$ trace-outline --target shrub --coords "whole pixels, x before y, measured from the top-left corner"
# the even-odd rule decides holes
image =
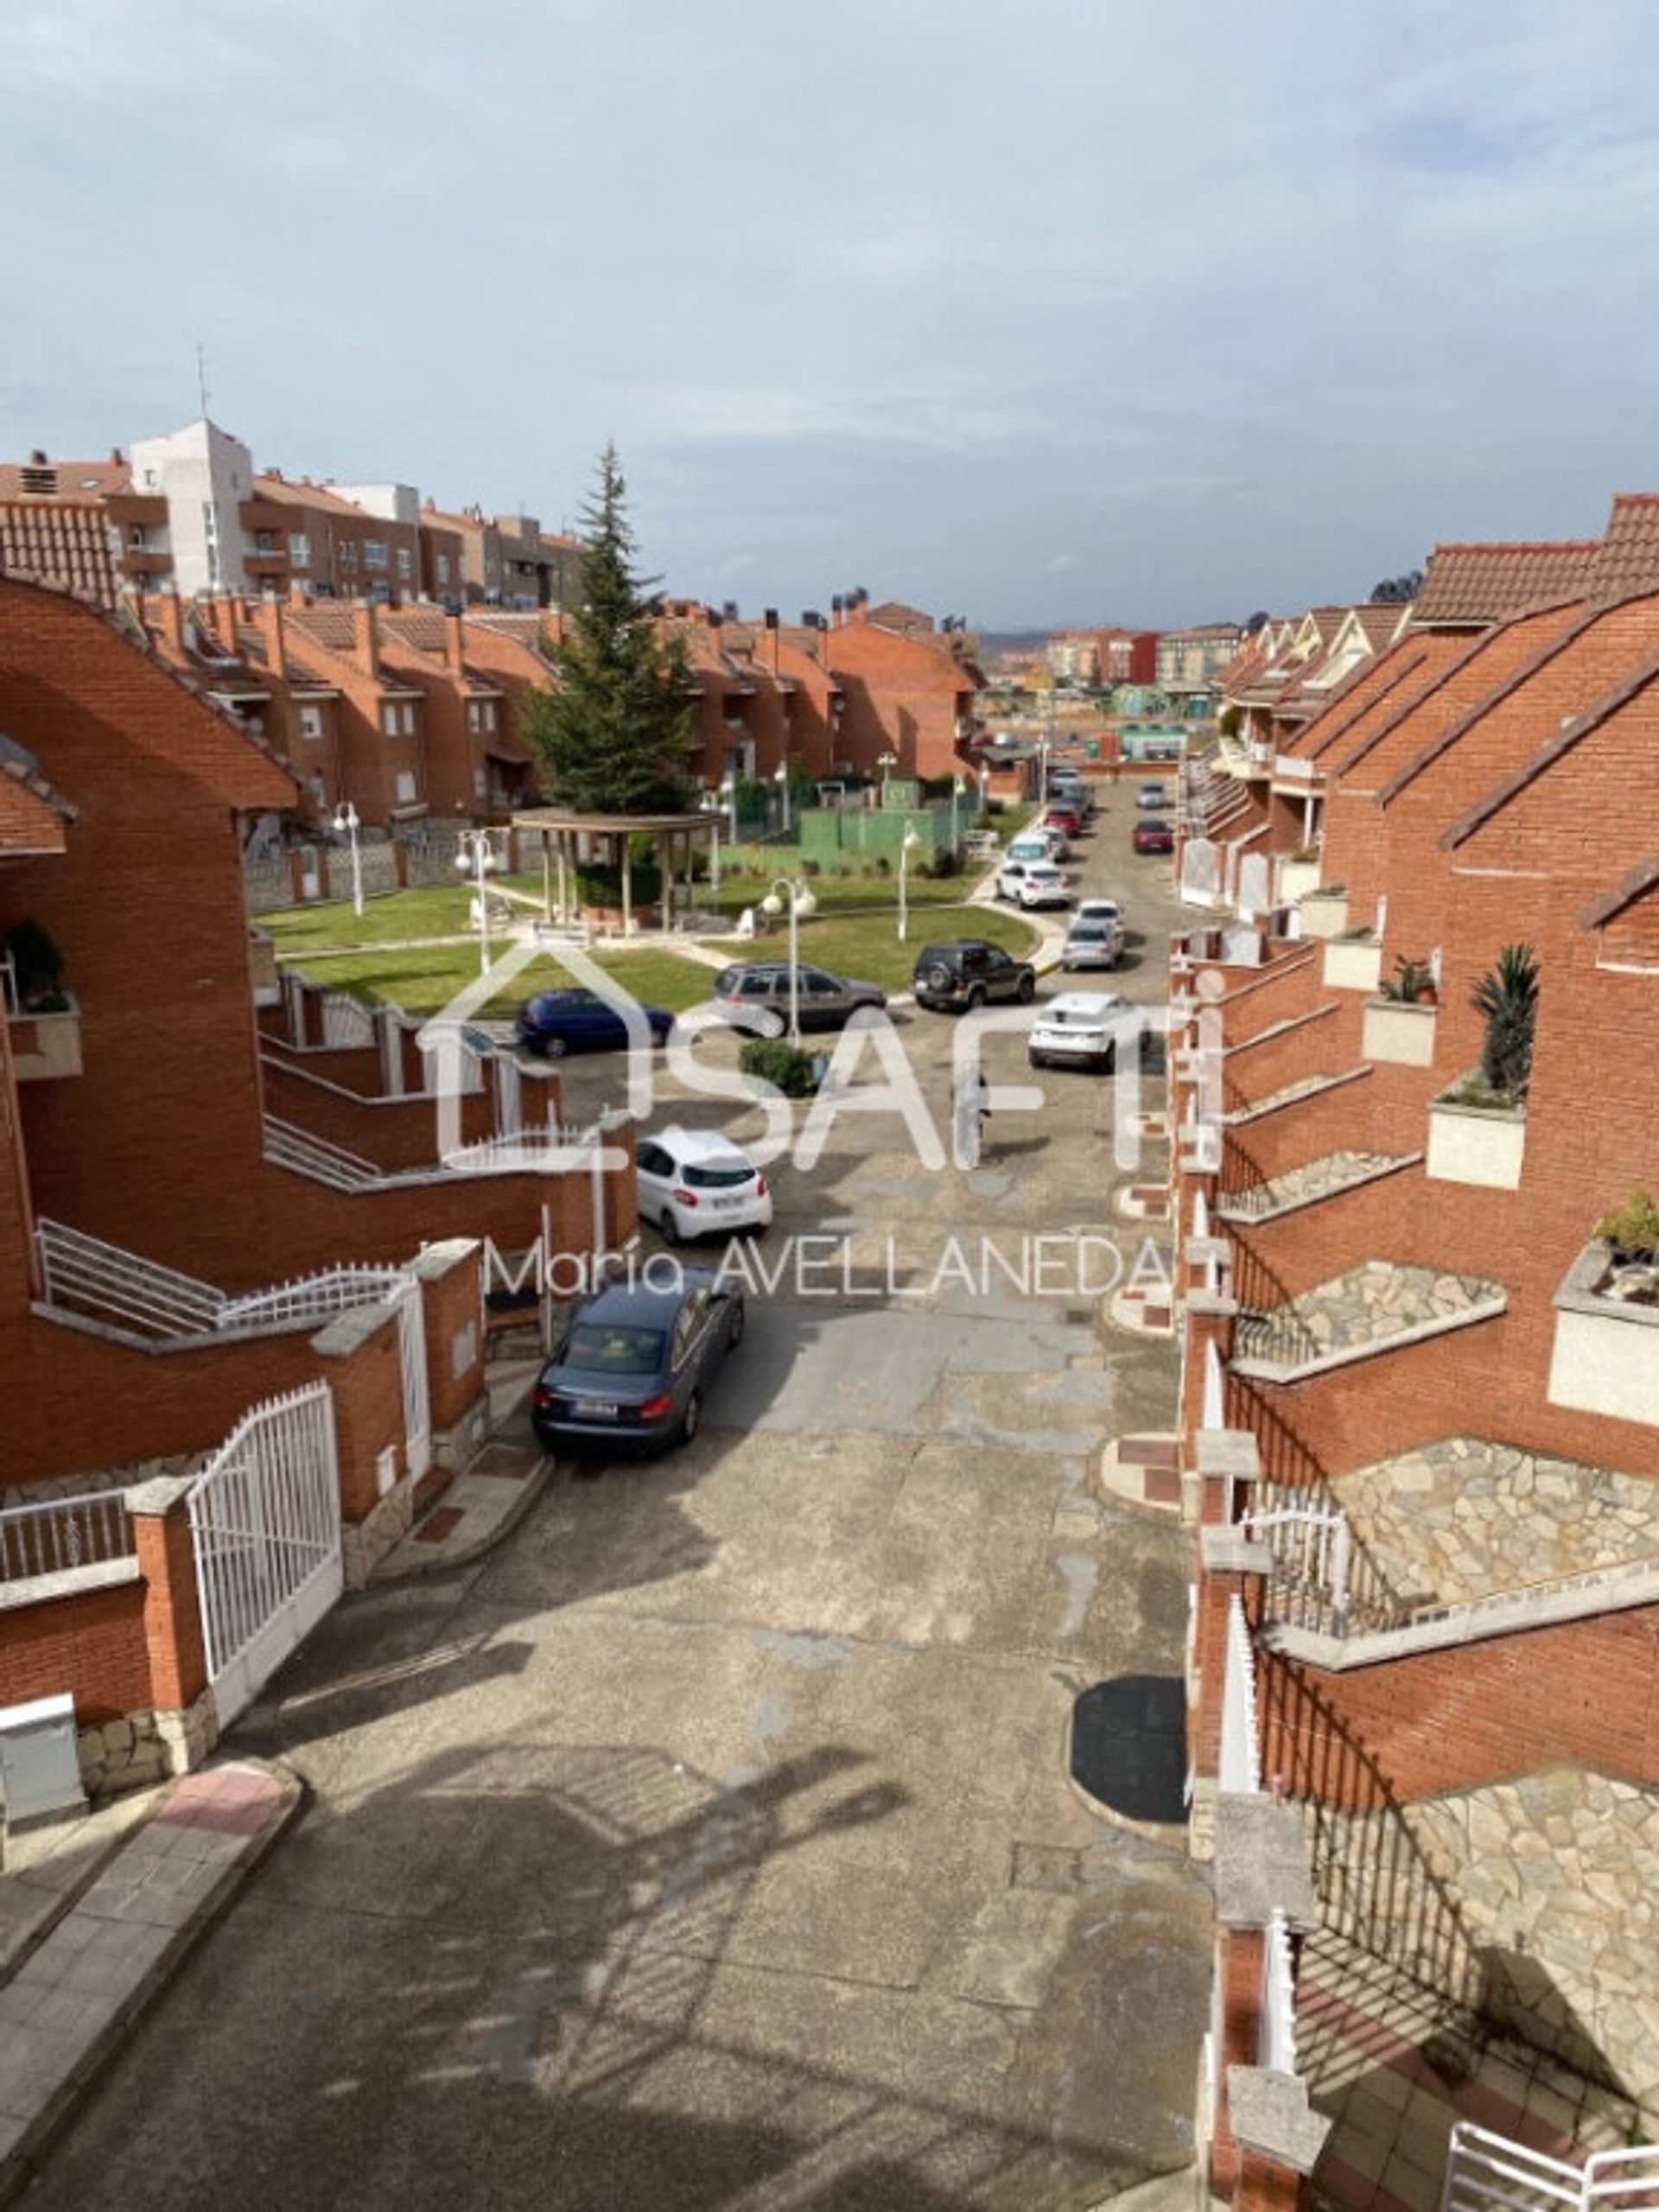
[[[944,880],[953,876],[959,872],[961,866],[960,855],[953,849],[947,846],[937,849],[926,866],[926,874],[937,880]]]
[[[25,1010],[41,1012],[62,1011],[69,1003],[62,986],[63,967],[61,954],[49,933],[37,923],[26,918],[12,927],[4,947],[12,962],[20,1005]]]
[[[793,1098],[810,1096],[817,1090],[817,1081],[813,1055],[779,1037],[746,1040],[740,1052],[741,1071],[772,1084],[785,1096]]]
[[[1434,988],[1433,969],[1429,963],[1401,956],[1395,960],[1395,977],[1382,985],[1382,997],[1405,1004],[1414,1004],[1429,995]]]
[[[1594,1235],[1608,1243],[1616,1251],[1633,1255],[1659,1253],[1659,1207],[1649,1190],[1639,1188],[1633,1190],[1623,1206],[1602,1217],[1596,1224]]]

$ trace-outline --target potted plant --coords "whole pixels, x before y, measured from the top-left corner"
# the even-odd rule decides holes
[[[4,947],[12,968],[20,1010],[26,1013],[51,1013],[68,1011],[71,1002],[63,986],[63,962],[54,941],[42,925],[27,918],[12,927]]]
[[[1609,1245],[1611,1261],[1616,1265],[1636,1263],[1652,1264],[1659,1261],[1659,1206],[1648,1189],[1634,1189],[1623,1205],[1602,1217],[1596,1224],[1594,1234]]]
[[[1538,969],[1531,946],[1516,943],[1502,949],[1496,966],[1476,985],[1470,1004],[1485,1019],[1486,1031],[1479,1073],[1485,1088],[1506,1105],[1522,1105],[1529,1086],[1538,997]]]
[[[1382,984],[1381,996],[1395,1003],[1432,1005],[1437,1002],[1437,992],[1432,965],[1427,962],[1401,956],[1395,958],[1394,977]]]

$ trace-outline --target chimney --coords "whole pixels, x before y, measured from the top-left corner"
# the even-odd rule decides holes
[[[377,607],[370,601],[355,601],[351,605],[354,646],[360,662],[368,674],[377,677],[380,674],[380,644]]]
[[[184,648],[184,629],[181,603],[175,585],[165,583],[157,596],[158,626],[169,647],[176,653],[182,654]]]
[[[279,599],[273,598],[263,607],[261,626],[265,643],[268,670],[274,681],[286,683],[288,671],[286,656],[284,607]]]
[[[779,610],[775,608],[766,608],[764,613],[764,626],[770,636],[771,648],[771,666],[774,677],[779,674],[780,666],[780,636]]]
[[[458,613],[446,612],[443,617],[444,629],[444,659],[446,669],[459,678],[464,672],[464,637],[461,615]]]

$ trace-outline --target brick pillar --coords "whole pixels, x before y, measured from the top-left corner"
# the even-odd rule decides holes
[[[370,1514],[391,1480],[405,1471],[400,1333],[396,1313],[382,1306],[365,1306],[340,1313],[311,1340],[334,1395],[342,1519],[348,1523],[360,1522]]]
[[[1307,2212],[1313,2202],[1312,2177],[1266,2152],[1245,2146],[1238,2155],[1237,2180],[1232,2200],[1237,2212]]]
[[[454,1238],[427,1245],[414,1263],[414,1271],[420,1281],[425,1325],[426,1357],[431,1423],[435,1436],[440,1436],[460,1422],[478,1401],[484,1389],[483,1251],[476,1239]]]
[[[158,1710],[179,1711],[190,1707],[207,1686],[207,1674],[194,1548],[187,1503],[190,1483],[188,1478],[163,1478],[137,1485],[125,1492],[137,1556],[144,1587],[143,1624],[149,1665],[150,1704]]]

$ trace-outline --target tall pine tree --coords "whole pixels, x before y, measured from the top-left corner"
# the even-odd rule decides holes
[[[562,641],[550,652],[558,680],[531,700],[524,728],[543,757],[550,797],[557,804],[585,812],[638,813],[683,811],[690,803],[682,764],[693,720],[689,675],[683,648],[659,637],[648,589],[658,580],[637,578],[631,563],[635,544],[626,517],[625,486],[614,448],[608,445],[601,459],[599,493],[581,517],[584,546],[579,566],[582,606],[563,620]]]

